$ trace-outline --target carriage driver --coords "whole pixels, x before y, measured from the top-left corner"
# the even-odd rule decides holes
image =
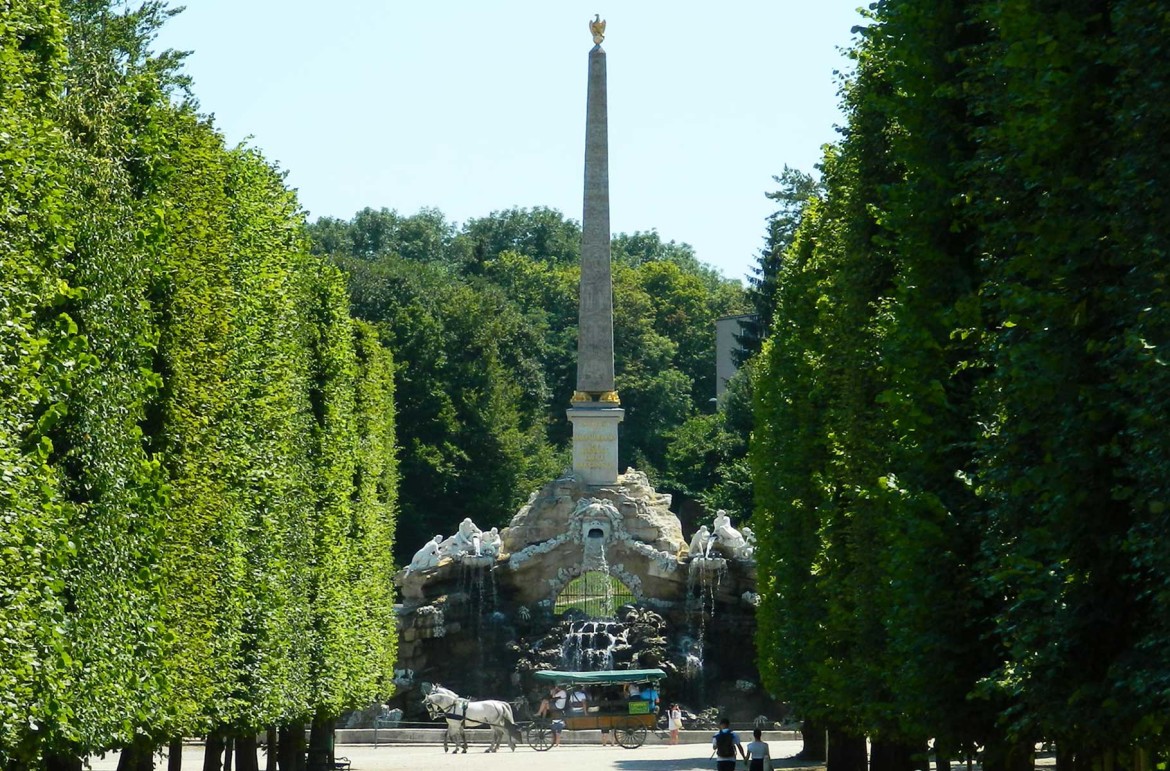
[[[565,689],[561,686],[557,685],[550,686],[549,696],[543,699],[537,712],[537,717],[544,717],[546,716],[557,717],[563,714],[567,705],[568,699],[568,695]]]

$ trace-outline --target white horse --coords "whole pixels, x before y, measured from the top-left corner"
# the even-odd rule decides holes
[[[443,717],[447,720],[447,730],[444,736],[444,751],[447,751],[448,737],[455,736],[456,752],[461,739],[464,754],[467,750],[465,727],[485,726],[492,728],[492,742],[486,752],[496,752],[505,737],[511,750],[515,751],[517,740],[523,736],[515,722],[511,705],[507,702],[496,700],[470,701],[439,685],[434,685],[423,701],[425,706],[432,718]]]

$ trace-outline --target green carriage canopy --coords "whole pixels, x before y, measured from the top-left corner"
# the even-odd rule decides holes
[[[568,671],[546,670],[537,671],[533,673],[535,680],[560,684],[593,685],[607,685],[637,683],[655,681],[665,678],[666,674],[662,669],[652,669],[597,671]]]

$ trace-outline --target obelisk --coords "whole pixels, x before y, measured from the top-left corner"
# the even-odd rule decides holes
[[[614,383],[612,288],[609,209],[606,56],[601,46],[606,24],[598,15],[589,25],[595,46],[589,52],[579,310],[577,387],[567,414],[573,425],[573,470],[587,485],[615,484],[618,474],[618,425],[624,417]]]

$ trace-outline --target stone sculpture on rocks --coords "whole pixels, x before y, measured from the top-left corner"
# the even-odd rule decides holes
[[[691,559],[734,559],[747,562],[754,561],[755,537],[750,528],[745,527],[742,532],[733,527],[730,516],[723,510],[718,510],[710,529],[705,525],[701,526],[690,541],[689,550]]]
[[[745,544],[745,540],[740,532],[732,526],[730,517],[725,510],[718,510],[712,526],[712,535],[721,551],[728,556],[736,557]]]
[[[689,553],[692,558],[705,558],[709,556],[709,551],[711,543],[711,533],[705,524],[693,535],[689,547]]]
[[[492,527],[489,531],[482,533],[480,541],[480,555],[495,558],[499,556],[500,551],[502,544],[502,539],[500,535],[498,527]]]
[[[748,561],[754,561],[755,557],[756,543],[755,535],[750,527],[744,526],[741,531],[745,542],[739,553],[739,558]]]
[[[441,558],[440,545],[443,540],[442,536],[437,534],[421,548],[414,555],[408,568],[411,571],[417,571],[435,567],[439,564]]]
[[[482,545],[482,532],[470,518],[465,518],[461,523],[456,533],[442,542],[440,546],[441,555],[457,561],[467,555],[480,556]]]

